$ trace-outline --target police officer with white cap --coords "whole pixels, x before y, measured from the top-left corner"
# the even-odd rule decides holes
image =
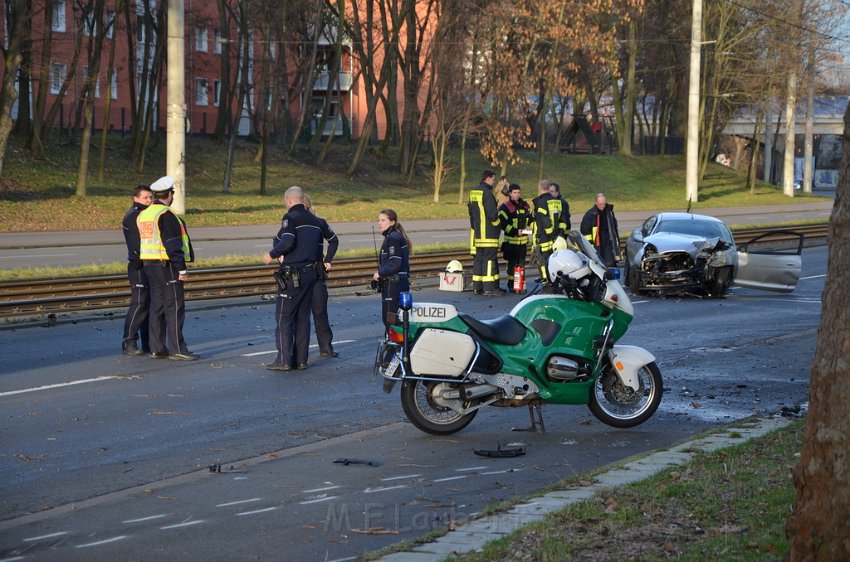
[[[140,257],[144,264],[145,272],[150,282],[151,300],[149,321],[151,357],[156,359],[167,358],[172,360],[189,361],[196,360],[199,356],[189,351],[184,340],[182,332],[185,316],[184,291],[183,283],[188,279],[187,263],[194,260],[192,245],[183,220],[169,208],[174,199],[174,177],[164,176],[149,186],[155,198],[150,206],[139,214],[137,221],[140,237]]]

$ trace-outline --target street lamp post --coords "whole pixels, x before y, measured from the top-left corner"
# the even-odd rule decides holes
[[[700,86],[701,40],[702,0],[693,0],[692,24],[688,103],[688,114],[686,152],[686,200],[693,202],[698,202],[698,159],[699,137]]]
[[[171,208],[178,214],[185,214],[185,115],[184,74],[185,61],[184,46],[184,0],[169,0],[167,18],[167,99],[166,122],[167,142],[166,173],[174,178],[175,195]]]

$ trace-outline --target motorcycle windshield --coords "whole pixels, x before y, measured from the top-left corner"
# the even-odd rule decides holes
[[[577,230],[574,230],[570,232],[568,241],[576,246],[580,252],[596,263],[607,269],[607,265],[605,263],[600,257],[591,243]]]

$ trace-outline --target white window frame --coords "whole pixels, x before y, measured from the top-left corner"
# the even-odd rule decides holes
[[[207,26],[199,25],[195,27],[195,50],[198,52],[208,52],[208,31]]]
[[[115,10],[106,10],[106,39],[112,39],[114,34],[113,31],[115,26],[116,16]]]
[[[115,100],[118,99],[118,71],[114,69],[110,72],[112,73],[112,77],[110,85],[110,93],[111,99]]]
[[[214,34],[214,42],[213,49],[214,53],[220,55],[222,51],[222,42],[223,38],[220,29],[215,29]]]
[[[53,0],[52,27],[52,32],[66,32],[65,0]]]
[[[52,62],[50,68],[50,93],[54,95],[58,95],[67,75],[67,67],[65,63],[57,62]]]
[[[208,93],[208,82],[206,78],[195,78],[195,106],[209,106]]]
[[[99,75],[95,77],[94,90],[94,98],[100,98],[99,81]],[[88,67],[86,64],[83,68],[83,76],[84,80],[88,80]]]

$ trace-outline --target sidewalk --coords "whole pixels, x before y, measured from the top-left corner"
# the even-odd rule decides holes
[[[730,207],[692,207],[691,212],[715,216],[731,225],[755,222],[768,223],[804,219],[827,219],[832,209],[834,192],[818,192],[824,196],[823,200],[781,205]],[[10,249],[104,245],[104,231],[56,231],[43,232],[0,233],[0,249]],[[263,225],[191,228],[192,242],[224,240],[265,240],[279,228],[278,224],[270,225]],[[442,220],[401,220],[405,228],[409,233],[426,232],[459,231],[467,229],[469,223],[467,218]],[[621,234],[629,232],[656,211],[616,211]],[[339,222],[333,224],[334,229],[341,237],[351,235],[370,235],[375,227],[375,222],[360,221],[356,222]],[[580,222],[580,217],[584,210],[571,209],[574,223]],[[681,209],[667,209],[684,211],[687,205],[683,202]],[[123,245],[119,235],[114,242]]]
[[[653,476],[668,467],[685,465],[693,458],[691,452],[698,451],[709,453],[760,437],[789,423],[791,419],[779,417],[740,420],[704,436],[668,449],[648,454],[644,457],[613,468],[596,476],[592,485],[573,489],[551,492],[514,506],[506,512],[473,520],[430,542],[415,546],[409,551],[390,554],[380,558],[379,562],[439,562],[451,555],[470,553],[482,549],[489,542],[503,538],[531,523],[544,519],[548,514],[593,497],[597,492],[603,489],[627,485]]]

